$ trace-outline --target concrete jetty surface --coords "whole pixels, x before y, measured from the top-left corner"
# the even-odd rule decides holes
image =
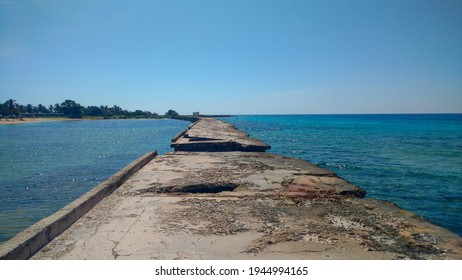
[[[246,133],[238,130],[230,124],[216,119],[208,118],[204,118],[193,124],[187,129],[174,138],[171,146],[177,151],[208,151],[212,152],[225,151],[263,152],[271,148],[269,145],[258,139],[252,138]]]
[[[156,157],[151,160],[67,229],[35,254],[31,259],[389,259],[462,259],[462,238],[444,228],[437,226],[410,212],[384,201],[364,198],[366,192],[333,173],[302,160],[259,151],[244,152],[241,148],[248,144],[247,135],[218,120],[201,119],[188,130],[173,139],[173,145],[177,151]],[[183,145],[192,139],[209,143],[213,147],[205,148],[206,144],[188,146],[185,151],[181,151]],[[228,145],[223,152],[223,139],[237,144]],[[258,140],[259,147],[270,147]],[[228,151],[229,147],[237,149]]]

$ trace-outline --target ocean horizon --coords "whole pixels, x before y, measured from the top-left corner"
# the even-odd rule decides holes
[[[223,119],[249,134],[266,142],[273,147],[268,152],[303,159],[330,170],[367,191],[367,197],[380,199],[392,202],[462,236],[462,114],[432,114],[330,114],[240,115]],[[0,242],[4,242],[25,228],[50,215],[109,177],[138,157],[152,150],[157,150],[159,154],[170,152],[170,139],[189,126],[189,122],[174,120],[83,120],[78,122],[50,122],[0,126]]]

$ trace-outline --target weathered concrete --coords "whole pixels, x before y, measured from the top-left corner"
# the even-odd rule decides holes
[[[151,152],[136,160],[120,171],[93,189],[47,218],[43,219],[20,233],[0,246],[0,259],[25,259],[29,258],[54,238],[63,232],[78,219],[92,208],[105,197],[109,195],[129,178],[144,165],[157,156],[157,152]]]
[[[303,161],[266,153],[222,152],[176,152],[157,157],[147,164],[115,191],[34,256],[33,259],[421,259],[462,259],[462,242],[460,237],[413,214],[386,202],[370,199],[361,199],[365,192],[330,172]]]
[[[172,146],[178,151],[154,158],[118,188],[32,257],[34,259],[462,259],[462,238],[390,203],[372,199],[364,199],[365,191],[355,186],[331,172],[302,160],[261,152],[269,148],[267,144],[250,139],[247,135],[220,121],[202,119],[174,138]]]
[[[236,151],[259,152],[263,152],[271,148],[269,145],[258,139],[250,138],[249,135],[242,131],[237,130],[234,126],[220,120],[209,118],[202,118],[190,126],[188,130],[181,133],[174,138],[173,137],[171,146],[177,151],[205,151],[209,152],[226,151]]]

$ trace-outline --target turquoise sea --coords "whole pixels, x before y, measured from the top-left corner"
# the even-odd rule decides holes
[[[108,178],[134,160],[148,152],[155,150],[162,154],[170,151],[171,138],[189,126],[189,122],[174,120],[84,120],[80,121],[52,122],[9,125],[0,125],[0,243],[5,241],[24,229],[43,218],[53,213]]]
[[[331,170],[367,191],[367,196],[391,201],[457,233],[462,236],[462,114],[427,114],[423,115],[283,115],[241,116],[223,119],[254,137],[264,140],[272,146],[270,152],[304,159]],[[156,150],[161,154],[170,151],[170,139],[191,123],[174,120],[101,120],[92,121],[55,122],[0,126],[0,242],[7,240],[23,229],[51,214],[106,179],[132,161],[151,150]]]

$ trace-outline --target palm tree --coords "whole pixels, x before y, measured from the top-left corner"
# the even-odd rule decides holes
[[[65,116],[73,118],[80,118],[82,114],[82,109],[83,107],[79,104],[72,100],[65,100],[60,106],[60,112],[64,114]]]
[[[45,106],[41,104],[38,104],[37,109],[39,114],[40,113],[49,113],[49,112]]]
[[[6,106],[6,111],[8,115],[17,115],[18,113],[18,103],[17,105],[16,100],[10,99],[6,101],[4,105]]]

